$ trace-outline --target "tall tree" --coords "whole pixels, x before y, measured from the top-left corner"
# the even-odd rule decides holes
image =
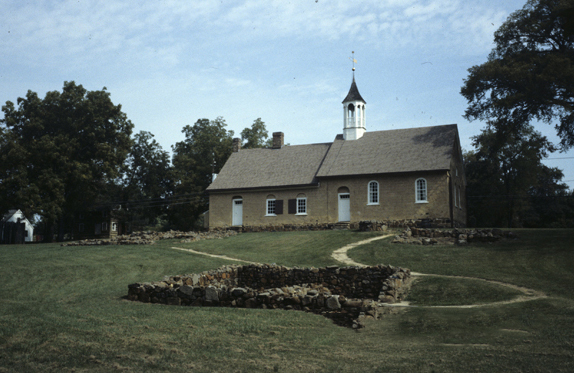
[[[166,200],[172,187],[171,178],[171,169],[169,153],[162,149],[161,145],[155,140],[153,133],[142,131],[134,136],[134,143],[127,158],[125,176],[123,180],[123,195],[121,200],[125,201],[130,213],[130,220],[134,222],[139,221],[145,225],[153,223],[166,212]]]
[[[178,229],[187,230],[194,228],[200,214],[208,210],[208,200],[205,191],[212,181],[212,175],[219,172],[232,152],[232,139],[235,132],[226,130],[227,125],[221,116],[214,120],[200,119],[192,126],[188,125],[184,127],[182,131],[185,135],[185,140],[177,143],[173,147],[173,169],[174,193],[169,211],[170,220]]]
[[[10,100],[2,108],[5,117],[0,122],[3,126],[1,158],[0,195],[30,214],[39,214],[47,227],[58,226],[60,240],[65,230],[65,223],[77,212],[90,207],[108,184],[118,178],[122,166],[131,146],[131,134],[133,125],[121,110],[121,105],[114,105],[105,87],[99,91],[89,91],[73,82],[64,82],[63,92],[49,91],[43,100],[35,93],[29,90],[25,98],[18,98],[16,107]]]
[[[251,128],[247,127],[241,132],[241,136],[243,143],[242,147],[246,149],[256,148],[271,147],[272,139],[268,139],[268,132],[265,123],[260,119],[262,118],[257,118],[252,125]]]
[[[469,104],[464,116],[470,120],[478,119],[485,120],[500,133],[518,132],[532,121],[536,120],[555,125],[563,150],[574,146],[574,35],[571,31],[574,0],[529,0],[523,8],[511,14],[507,21],[496,31],[494,37],[495,47],[484,64],[469,69],[469,74],[460,92],[467,100]]]
[[[484,130],[480,135],[473,137],[473,144],[477,149],[465,154],[465,169],[467,178],[468,212],[470,219],[475,220],[477,225],[484,226],[510,226],[521,225],[524,219],[523,215],[529,208],[531,192],[536,188],[540,187],[540,175],[546,168],[541,162],[554,148],[547,138],[534,130],[532,126],[525,126],[520,132],[507,135],[502,135],[490,129]]]
[[[524,227],[541,227],[548,228],[553,227],[566,228],[570,228],[574,227],[574,195],[568,191],[568,186],[561,181],[564,175],[558,168],[551,168],[543,165],[537,177],[537,183],[529,190],[530,204],[529,208],[524,215]]]

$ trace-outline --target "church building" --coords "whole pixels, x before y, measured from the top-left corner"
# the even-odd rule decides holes
[[[465,178],[457,124],[426,127],[368,132],[366,125],[366,103],[360,94],[354,77],[348,94],[342,103],[344,111],[343,133],[335,136],[334,142],[303,145],[284,145],[284,132],[273,132],[273,147],[263,149],[241,149],[241,139],[234,139],[233,152],[212,184],[207,189],[209,196],[209,228],[240,226],[265,226],[329,224],[334,223],[356,223],[360,221],[374,221],[385,222],[411,220],[439,226],[466,226]]]

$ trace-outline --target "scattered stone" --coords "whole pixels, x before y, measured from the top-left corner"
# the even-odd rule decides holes
[[[512,232],[506,232],[499,229],[463,229],[441,230],[426,228],[407,228],[399,235],[396,236],[391,243],[423,245],[434,245],[436,244],[451,245],[455,244],[460,245],[466,245],[471,242],[495,242],[504,239],[515,239],[518,237]]]
[[[212,230],[207,232],[186,232],[176,231],[160,232],[144,231],[134,232],[128,235],[123,235],[108,239],[89,239],[64,243],[60,246],[82,246],[105,245],[147,245],[154,244],[157,240],[172,239],[182,239],[183,243],[191,242],[208,239],[219,239],[237,235],[237,230]]]

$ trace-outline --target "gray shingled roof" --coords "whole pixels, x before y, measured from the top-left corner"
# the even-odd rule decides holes
[[[328,177],[407,172],[450,169],[450,164],[458,134],[456,124],[439,126],[383,131],[366,132],[360,139],[345,141],[339,134],[333,143],[287,146],[280,149],[245,149],[231,155],[216,179],[206,190],[211,191],[251,188],[281,187],[316,184],[319,177]]]
[[[362,97],[359,92],[356,84],[354,74],[353,76],[353,80],[349,91],[346,97],[342,102],[343,103],[351,101],[361,101],[364,103],[366,103],[364,99]]]
[[[232,154],[213,183],[206,189],[210,191],[248,188],[279,187],[301,185],[309,185],[317,183],[315,176],[331,144],[326,142],[325,144],[317,144],[290,146],[285,146],[280,149],[244,149]]]
[[[383,131],[366,132],[359,140],[345,141],[338,137],[333,143],[316,177],[387,173],[420,171],[427,170],[445,170],[450,168],[450,163],[457,133],[457,125],[444,125],[439,126]]]

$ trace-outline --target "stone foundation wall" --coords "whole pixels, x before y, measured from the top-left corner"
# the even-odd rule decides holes
[[[327,224],[276,224],[272,225],[250,226],[233,227],[232,229],[236,230],[239,232],[265,232],[288,231],[309,231],[330,230],[334,229],[335,225],[336,224],[331,223]]]
[[[443,219],[414,219],[392,220],[385,220],[381,221],[375,220],[355,222],[348,223],[349,229],[363,231],[385,231],[389,228],[404,228],[409,227],[432,228],[452,228],[452,221],[447,218]],[[307,231],[330,230],[338,228],[338,224],[334,223],[312,224],[277,224],[254,226],[250,226],[230,227],[229,229],[235,230],[239,232],[264,232],[287,231]],[[460,224],[455,223],[455,226],[460,227]]]
[[[358,231],[384,231],[390,228],[409,228],[413,227],[418,228],[452,228],[453,223],[452,223],[451,219],[445,218],[440,219],[413,219],[395,220],[373,221],[362,221],[358,223]],[[459,223],[455,222],[455,227],[460,227]]]
[[[215,229],[208,232],[189,232],[175,231],[171,230],[166,232],[142,231],[134,232],[128,235],[121,235],[108,239],[88,239],[77,241],[64,243],[60,246],[81,246],[104,245],[145,245],[152,244],[159,240],[170,239],[182,239],[182,242],[190,242],[208,239],[220,239],[237,235],[237,230],[219,229]]]
[[[162,281],[150,283],[136,283],[128,286],[128,300],[175,305],[200,306],[210,306],[298,310],[317,313],[333,319],[337,324],[358,328],[362,327],[361,320],[365,318],[377,318],[381,313],[383,303],[393,303],[401,299],[406,292],[410,281],[410,271],[399,267],[385,266],[359,267],[291,268],[274,265],[248,265],[244,266],[225,266],[217,270],[188,275],[166,277]]]
[[[517,239],[517,235],[510,231],[505,231],[498,229],[460,229],[444,230],[428,229],[412,227],[413,228],[406,228],[401,234],[396,236],[392,243],[419,244],[423,245],[442,244],[450,244],[465,245],[471,242],[495,242],[504,239]]]

